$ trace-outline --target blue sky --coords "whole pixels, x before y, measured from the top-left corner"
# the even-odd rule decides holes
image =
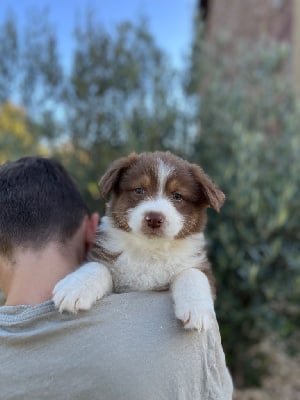
[[[76,18],[84,13],[84,10],[88,7],[94,9],[98,19],[102,21],[104,25],[107,29],[119,22],[128,19],[134,21],[142,15],[148,17],[150,29],[154,35],[159,46],[163,48],[171,57],[176,66],[180,66],[184,58],[188,53],[191,40],[193,15],[195,11],[197,0],[0,0],[0,24],[6,14],[7,10],[12,10],[19,23],[22,24],[31,9],[36,8],[49,10],[50,21],[54,24],[59,38],[60,52],[64,55],[66,64],[68,64],[72,49],[72,32]]]

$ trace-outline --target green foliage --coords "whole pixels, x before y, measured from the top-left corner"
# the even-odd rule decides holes
[[[266,360],[258,354],[253,358],[253,347],[265,335],[272,331],[287,336],[299,329],[299,311],[296,306],[300,299],[300,258],[299,251],[300,229],[300,209],[298,203],[300,192],[300,165],[299,161],[300,147],[300,109],[289,82],[282,73],[288,60],[288,48],[284,45],[266,42],[251,47],[238,47],[234,55],[226,52],[226,43],[208,46],[203,44],[197,57],[203,62],[198,65],[198,83],[201,93],[200,111],[201,135],[195,147],[193,158],[202,164],[228,196],[220,215],[210,214],[208,229],[208,236],[210,240],[210,252],[219,287],[217,301],[217,308],[224,346],[229,359],[231,368],[238,384],[257,384],[265,367]]]
[[[0,28],[0,91],[0,103],[9,99],[16,70],[16,65],[18,56],[18,52],[17,33],[16,26],[14,22],[13,16],[8,16]]]
[[[45,153],[43,148],[38,143],[38,139],[36,130],[33,124],[31,123],[24,110],[8,102],[4,102],[0,108],[0,164],[11,158],[17,158],[34,153]]]
[[[3,124],[0,128],[1,161],[8,159],[13,159],[25,155],[37,153],[46,154],[46,147],[50,147],[51,142],[57,139],[62,133],[60,121],[58,117],[61,113],[61,99],[64,86],[63,72],[57,49],[56,35],[47,18],[45,11],[32,11],[28,17],[26,26],[21,28],[17,24],[17,18],[10,13],[0,26],[0,105],[7,121],[11,117],[10,130],[4,129]],[[8,103],[13,108],[18,109],[15,124],[23,122],[26,126],[27,133],[20,137],[12,126],[13,121],[12,110],[8,111]]]
[[[56,39],[56,35],[47,17],[46,11],[32,11],[28,17],[26,26],[21,29],[17,25],[17,18],[13,15],[8,15],[0,27],[0,103],[9,100],[16,100],[22,104],[30,114],[41,121],[42,111],[49,109],[59,98],[62,87],[63,72],[59,59]]]

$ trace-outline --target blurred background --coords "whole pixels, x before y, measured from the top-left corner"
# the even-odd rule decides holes
[[[226,194],[227,200],[220,213],[209,212],[207,231],[210,257],[217,280],[218,292],[216,307],[226,357],[236,386],[235,400],[295,400],[300,398],[299,311],[300,287],[300,102],[300,0],[123,0],[76,0],[24,0],[20,2],[0,0],[0,163],[27,155],[39,154],[59,158],[78,183],[85,198],[92,210],[104,210],[103,200],[99,198],[97,181],[111,161],[132,151],[169,150],[202,166]]]

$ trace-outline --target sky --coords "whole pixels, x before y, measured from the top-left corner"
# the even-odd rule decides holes
[[[12,10],[17,19],[18,23],[23,24],[29,11],[35,8],[48,10],[50,19],[58,34],[59,49],[65,59],[64,61],[69,64],[72,51],[72,34],[76,18],[84,13],[87,8],[92,8],[95,12],[96,16],[104,25],[108,29],[120,22],[126,20],[134,21],[141,16],[146,16],[149,21],[149,26],[150,30],[155,37],[158,45],[164,49],[171,58],[175,66],[180,67],[188,53],[192,35],[192,26],[193,16],[196,8],[197,0],[0,0],[0,24],[3,20],[8,10]]]

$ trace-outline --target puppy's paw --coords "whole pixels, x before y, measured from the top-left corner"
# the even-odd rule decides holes
[[[177,319],[181,320],[185,329],[194,329],[200,331],[207,331],[212,327],[215,316],[214,310],[210,302],[201,301],[201,302],[194,301],[188,300],[182,300],[179,302],[175,303],[175,314]]]
[[[74,313],[80,310],[89,310],[95,301],[101,298],[112,291],[112,277],[108,269],[104,266],[96,262],[88,262],[74,272],[68,275],[63,279],[57,283],[53,291],[53,300],[55,305],[59,310],[60,312],[67,311]]]
[[[80,310],[86,310],[90,309],[97,299],[101,298],[101,289],[94,286],[89,287],[75,274],[70,274],[63,279],[57,283],[53,291],[53,302],[60,312],[65,311],[76,313]]]

